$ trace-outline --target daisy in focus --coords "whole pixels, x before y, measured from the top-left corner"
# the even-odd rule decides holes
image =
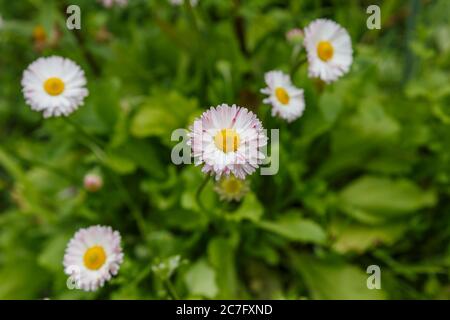
[[[249,182],[246,180],[242,180],[238,179],[232,175],[227,177],[223,177],[218,181],[217,181],[213,189],[219,194],[220,200],[230,201],[239,201],[250,191]]]
[[[123,7],[127,5],[128,4],[128,0],[99,0],[103,5],[104,7],[109,8],[110,8],[115,5]]]
[[[103,286],[105,282],[110,280],[112,276],[117,274],[123,259],[123,253],[120,245],[121,237],[118,231],[113,231],[111,227],[101,226],[92,226],[85,229],[78,230],[74,236],[69,242],[65,252],[63,264],[67,275],[71,276],[78,281],[79,288],[85,291],[94,291]]]
[[[88,94],[87,88],[85,87],[87,82],[83,70],[75,63],[69,59],[57,56],[43,57],[38,59],[29,65],[27,69],[24,71],[21,83],[23,92],[26,102],[34,111],[42,111],[45,118],[62,115],[67,116],[76,110],[83,104],[85,98]]]
[[[269,96],[263,100],[263,103],[270,104],[272,105],[272,116],[278,116],[287,121],[290,122],[294,121],[302,115],[305,108],[304,95],[303,89],[296,88],[291,82],[289,75],[285,74],[280,71],[270,71],[265,74],[265,80],[267,87],[262,89],[261,92]]]
[[[234,105],[231,107],[225,104],[216,107],[212,107],[195,120],[188,135],[189,139],[188,144],[192,149],[195,165],[204,164],[202,171],[208,174],[215,175],[218,181],[222,175],[228,176],[231,174],[240,179],[245,179],[246,176],[253,173],[259,166],[265,157],[261,150],[267,143],[267,139],[262,124],[255,114],[245,108]]]
[[[307,51],[309,66],[309,76],[319,78],[327,83],[331,83],[348,72],[352,63],[353,59],[352,55],[353,53],[350,35],[345,29],[335,22],[327,19],[317,19],[310,23],[305,29],[305,35],[304,44]]]

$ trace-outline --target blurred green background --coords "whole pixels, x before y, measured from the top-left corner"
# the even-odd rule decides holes
[[[168,299],[167,284],[169,280],[180,298],[267,299],[450,299],[450,229],[450,1],[407,0],[371,1],[309,0],[202,0],[191,12],[187,6],[175,7],[164,0],[129,0],[128,7],[107,9],[96,1],[0,0],[0,53],[0,299]],[[251,175],[251,192],[239,203],[221,203],[210,181],[201,197],[214,215],[204,214],[195,201],[195,194],[204,177],[197,166],[172,164],[170,133],[177,128],[187,128],[204,109],[223,103],[236,103],[255,111],[268,129],[280,128],[280,170],[276,176]],[[286,41],[285,32],[322,16],[335,20],[351,33],[355,59],[351,71],[336,83],[324,87],[307,78],[306,64],[295,74],[294,84],[305,89],[306,109],[304,116],[291,124],[272,118],[259,90],[264,87],[264,73],[275,68],[289,72],[293,47]],[[54,54],[75,60],[86,72],[90,94],[84,106],[69,117],[72,125],[60,118],[44,119],[25,104],[20,83],[23,70],[36,58]],[[109,225],[122,233],[125,260],[117,277],[93,294],[67,288],[62,263],[65,246],[77,229],[95,224]],[[82,31],[69,31],[65,26],[65,8],[72,3],[81,7]],[[104,187],[95,194],[83,189],[83,176],[93,170],[103,175]],[[366,29],[366,7],[377,3],[381,9],[382,30]],[[368,265],[381,267],[381,290],[369,290],[366,286]],[[104,150],[93,145],[87,135],[95,136]],[[85,136],[76,127],[84,128]]]

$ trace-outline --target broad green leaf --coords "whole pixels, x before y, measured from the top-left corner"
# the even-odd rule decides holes
[[[178,124],[177,120],[169,110],[162,108],[158,106],[153,106],[149,105],[142,108],[137,112],[132,121],[131,126],[131,134],[139,138],[151,136],[160,136],[169,135],[172,130],[176,129]]]
[[[213,299],[218,293],[218,289],[216,283],[216,275],[214,269],[203,259],[193,264],[187,272],[185,276],[185,281],[189,291],[193,296],[199,296]]]
[[[376,222],[384,219],[400,217],[413,213],[420,209],[434,205],[436,201],[436,196],[433,190],[423,190],[412,182],[406,179],[394,179],[372,176],[364,176],[351,183],[339,193],[339,204],[342,210],[357,219],[368,222]]]
[[[367,286],[367,280],[370,275],[357,267],[341,261],[336,261],[329,259],[320,259],[307,254],[299,255],[291,254],[292,263],[301,275],[313,299],[336,300],[362,300],[385,299],[386,297],[383,287],[380,289],[369,289]]]
[[[407,226],[404,224],[394,224],[375,226],[369,226],[360,224],[352,223],[347,224],[342,222],[335,222],[330,226],[332,237],[334,240],[332,246],[335,250],[341,253],[352,252],[362,253],[378,245],[391,245],[403,235]]]
[[[184,183],[184,186],[181,197],[181,205],[184,209],[191,210],[200,210],[198,203],[196,198],[198,189],[203,182],[206,177],[200,170],[200,169],[192,165],[185,168],[181,174],[181,178]],[[216,203],[216,195],[213,189],[213,183],[212,178],[208,182],[201,194],[200,198],[206,208],[213,209]]]
[[[220,237],[216,237],[209,242],[208,249],[208,259],[210,263],[214,268],[217,276],[216,280],[219,292],[216,298],[221,299],[235,299],[240,297],[237,295],[238,281],[235,263],[235,244],[233,240],[229,238]]]
[[[325,232],[318,224],[311,220],[303,218],[299,215],[291,214],[284,216],[275,221],[261,221],[257,223],[258,226],[266,230],[277,234],[291,241],[306,242],[320,244],[324,244],[327,237]]]
[[[70,237],[62,234],[51,239],[47,242],[42,251],[39,255],[37,261],[40,266],[54,272],[60,272],[63,270],[62,263],[64,255],[64,251],[67,245],[67,243]]]
[[[254,193],[250,192],[244,198],[241,205],[237,210],[233,212],[227,213],[227,219],[240,221],[241,220],[245,220],[258,221],[261,217],[263,215],[264,209],[258,199]]]
[[[163,142],[169,144],[172,131],[181,128],[185,128],[189,126],[188,120],[197,110],[197,100],[186,98],[176,91],[168,91],[162,90],[160,91],[155,91],[137,111],[132,118],[130,127],[130,131],[133,136],[140,138],[155,136],[161,137]]]
[[[45,286],[45,285],[48,280],[48,274],[42,271],[44,270],[38,267],[34,261],[31,260],[31,255],[24,260],[18,260],[2,266],[0,269],[0,277],[1,281],[0,290],[0,299],[25,299],[46,298],[43,296],[39,296],[39,294]]]
[[[164,178],[165,169],[160,158],[158,153],[158,149],[152,144],[144,140],[134,139],[130,138],[124,144],[118,147],[114,148],[114,155],[120,154],[121,161],[126,161],[126,166],[125,164],[123,168],[132,171],[134,164],[142,168],[152,177],[160,179]],[[123,170],[126,172],[128,170]],[[113,166],[115,168],[114,163]]]
[[[343,108],[341,97],[336,94],[325,92],[320,98],[319,103],[319,107],[323,115],[327,122],[332,123],[334,123],[342,110],[342,106]]]
[[[136,166],[135,163],[125,156],[122,156],[121,154],[114,152],[110,152],[104,160],[106,165],[113,170],[118,173],[124,175],[132,173],[136,170]]]
[[[397,137],[400,130],[400,126],[396,120],[386,112],[382,106],[375,101],[373,101],[374,97],[370,97],[363,101],[362,101],[357,113],[349,119],[350,126],[360,135],[365,139],[370,140],[391,140]]]

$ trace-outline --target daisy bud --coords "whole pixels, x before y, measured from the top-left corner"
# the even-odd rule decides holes
[[[301,44],[303,41],[304,37],[304,33],[301,29],[297,28],[293,28],[286,33],[286,38],[288,42],[295,45],[297,44]]]
[[[84,178],[84,186],[87,191],[92,192],[96,192],[100,190],[102,188],[103,184],[103,180],[101,176],[97,174],[89,173],[91,174],[87,174]]]

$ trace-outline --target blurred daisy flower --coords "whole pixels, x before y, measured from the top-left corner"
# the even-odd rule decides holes
[[[85,229],[78,230],[74,236],[69,242],[66,249],[63,263],[66,274],[74,278],[78,283],[78,288],[88,291],[94,291],[103,286],[105,282],[110,280],[112,276],[117,274],[123,259],[123,253],[120,245],[121,237],[118,231],[113,231],[111,227],[101,226],[92,226]]]
[[[32,35],[34,47],[35,51],[42,52],[44,49],[49,48],[56,47],[59,43],[63,34],[56,24],[53,26],[48,34],[45,28],[41,25],[36,25],[32,31]]]
[[[38,59],[29,65],[27,69],[24,71],[21,83],[23,92],[26,102],[34,111],[42,111],[45,118],[64,115],[67,116],[78,108],[83,102],[84,98],[88,95],[88,91],[85,87],[87,82],[83,70],[75,63],[68,59],[57,56],[43,57]]]
[[[128,4],[128,0],[97,0],[102,3],[104,7],[109,8],[110,8],[115,5],[117,5],[123,7],[127,5]]]
[[[94,173],[88,173],[90,174],[86,174],[84,178],[84,187],[87,191],[92,192],[96,192],[100,190],[102,188],[103,184],[103,180],[101,176],[101,175]]]
[[[214,189],[219,195],[221,200],[230,201],[239,201],[250,191],[249,182],[246,180],[242,180],[238,179],[232,175],[227,177],[223,177],[215,183]]]
[[[302,115],[305,108],[304,95],[304,91],[295,87],[291,82],[289,75],[286,74],[280,71],[270,71],[265,74],[265,80],[267,87],[262,89],[261,92],[269,96],[263,100],[264,103],[272,105],[272,117],[277,115],[286,121],[291,122],[298,118]]]
[[[192,148],[194,160],[196,165],[204,164],[202,171],[211,175],[215,175],[217,180],[223,175],[228,175],[232,174],[241,179],[245,179],[246,175],[252,174],[259,166],[265,157],[260,149],[267,144],[267,138],[261,123],[255,114],[244,108],[234,105],[230,107],[226,103],[216,107],[212,107],[203,113],[201,117],[196,119],[188,135],[189,139],[188,143]]]
[[[41,25],[36,25],[33,29],[32,33],[34,41],[37,42],[45,42],[47,38],[47,34],[45,28]]]
[[[169,0],[170,4],[174,5],[175,6],[179,6],[183,4],[184,2],[184,0]],[[190,3],[192,7],[198,6],[197,5],[199,1],[200,0],[190,0]]]
[[[335,22],[327,19],[317,19],[310,23],[305,29],[305,37],[304,44],[307,50],[309,66],[309,76],[319,78],[327,83],[333,82],[349,71],[353,59],[352,55],[353,54],[350,35],[347,31]]]

